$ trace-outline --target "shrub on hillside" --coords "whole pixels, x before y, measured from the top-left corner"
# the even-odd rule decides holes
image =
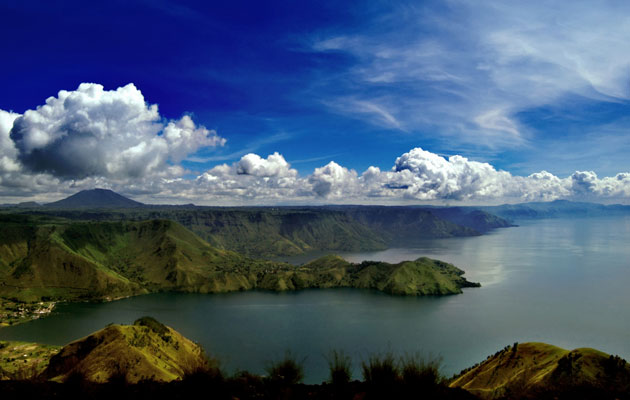
[[[390,351],[382,355],[378,354],[369,356],[368,360],[361,363],[363,378],[366,383],[374,385],[385,386],[394,385],[399,378],[399,369],[395,360],[394,356]]]
[[[330,378],[329,382],[334,385],[343,385],[349,382],[352,377],[352,362],[350,357],[342,351],[332,350],[330,354],[327,358],[330,374]]]
[[[283,359],[278,361],[272,362],[270,364],[266,369],[269,379],[273,382],[280,383],[284,385],[293,385],[302,382],[304,377],[303,366],[303,361],[297,361],[294,355],[289,351],[287,351]]]

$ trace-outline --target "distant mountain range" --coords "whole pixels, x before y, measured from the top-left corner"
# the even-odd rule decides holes
[[[576,202],[565,200],[557,200],[549,202],[532,202],[516,204],[507,204],[496,206],[459,206],[455,207],[429,206],[360,206],[356,205],[314,206],[234,207],[215,207],[197,206],[193,204],[179,205],[155,205],[145,204],[128,198],[110,190],[98,189],[84,190],[59,201],[43,204],[30,201],[14,204],[2,204],[0,207],[11,208],[30,209],[34,208],[43,209],[51,208],[58,209],[105,209],[148,208],[160,210],[165,209],[196,209],[206,210],[210,209],[233,210],[263,210],[271,208],[275,210],[311,210],[324,209],[349,212],[357,219],[361,219],[367,214],[372,213],[376,210],[383,216],[394,216],[394,220],[401,215],[405,214],[404,210],[412,209],[430,211],[434,215],[461,226],[473,229],[479,233],[483,233],[488,230],[509,225],[494,216],[510,220],[552,218],[576,216],[597,216],[630,214],[630,205],[605,205],[596,203]],[[393,212],[386,212],[382,210],[396,210]]]
[[[630,214],[630,206],[617,204],[611,205],[606,205],[594,203],[580,202],[575,202],[564,200],[557,200],[550,202],[534,202],[518,204],[509,204],[497,206],[490,206],[474,207],[474,208],[491,213],[500,217],[511,220],[528,219],[562,218],[567,217],[594,217],[605,216],[626,215]]]
[[[221,249],[235,251],[248,256],[270,258],[300,254],[311,251],[373,251],[393,247],[410,247],[425,239],[472,236],[484,234],[493,229],[513,226],[513,220],[572,217],[589,217],[630,214],[630,206],[559,201],[493,206],[468,207],[402,206],[360,206],[354,205],[259,207],[215,207],[147,205],[127,198],[110,190],[94,189],[79,192],[65,199],[41,206],[36,203],[21,203],[8,209],[20,213],[33,213],[51,215],[74,220],[109,221],[139,221],[159,218],[176,221],[192,231],[210,244]]]
[[[381,250],[394,246],[410,246],[423,239],[472,236],[480,235],[492,229],[511,226],[508,221],[481,210],[462,208],[433,209],[414,207],[356,206],[252,207],[213,207],[144,205],[106,189],[85,190],[60,201],[30,208],[19,208],[20,212],[52,215],[73,220],[112,221],[146,220],[159,218],[173,220],[191,230],[212,245],[222,249],[235,251],[248,256],[269,258],[299,254],[310,251],[370,251]]]

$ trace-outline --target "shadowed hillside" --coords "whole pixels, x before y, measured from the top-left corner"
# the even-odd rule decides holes
[[[406,207],[351,207],[342,209],[323,207],[289,208],[241,208],[227,209],[204,207],[154,207],[114,209],[37,209],[37,215],[51,215],[80,221],[139,221],[155,219],[167,219],[178,222],[198,235],[210,244],[219,248],[238,252],[251,257],[268,258],[300,254],[311,251],[375,251],[398,246],[412,245],[423,239],[475,236],[496,228],[511,226],[507,221],[481,211],[466,212],[448,209],[443,211]]]
[[[168,219],[179,223],[192,231],[213,246],[252,257],[267,258],[300,254],[311,251],[375,251],[398,246],[412,245],[422,239],[475,236],[496,228],[511,226],[508,221],[483,211],[461,207],[439,208],[435,207],[337,206],[269,207],[199,207],[192,205],[173,206],[163,205],[147,205],[134,201],[109,190],[94,189],[82,191],[65,199],[42,206],[25,208],[20,212],[41,215],[47,215],[82,221],[141,221],[157,219]],[[15,212],[16,206],[6,210]]]

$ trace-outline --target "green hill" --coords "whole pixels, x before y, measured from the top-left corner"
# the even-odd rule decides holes
[[[424,295],[461,293],[461,287],[475,286],[462,277],[463,272],[450,264],[428,259],[392,264],[373,262],[351,264],[339,258],[327,257],[298,268],[285,263],[257,260],[214,247],[178,223],[168,220],[154,220],[135,222],[75,222],[59,219],[13,215],[0,215],[0,223],[3,228],[0,238],[0,297],[25,302],[65,300],[107,300],[120,297],[165,290],[210,293],[256,289],[275,290],[292,290],[314,287],[345,287],[368,288],[396,294]]]
[[[167,219],[175,221],[189,229],[213,246],[252,257],[267,258],[300,254],[311,251],[375,251],[397,246],[413,245],[424,239],[469,236],[479,235],[495,228],[511,226],[508,221],[482,211],[464,208],[441,208],[362,206],[250,207],[223,208],[219,207],[173,206],[136,206],[122,203],[119,207],[105,206],[98,202],[92,207],[82,206],[44,207],[21,211],[82,221],[142,221],[156,219]],[[88,204],[88,200],[76,204]]]
[[[463,287],[479,287],[479,283],[472,283],[463,278],[464,272],[451,264],[427,258],[420,258],[414,261],[406,261],[396,264],[382,262],[366,261],[359,264],[350,263],[337,256],[327,256],[314,261],[299,268],[293,273],[293,281],[309,287],[349,287],[380,290],[386,293],[401,295],[440,295],[461,293]]]
[[[0,296],[15,298],[22,301],[95,299],[108,299],[162,290],[213,292],[250,289],[255,287],[256,272],[265,268],[289,267],[286,265],[250,259],[232,252],[216,249],[182,226],[172,221],[160,220],[137,222],[73,222],[14,216],[2,216],[3,235],[0,239]]]
[[[43,209],[37,213],[79,221],[109,221],[113,222],[138,221],[157,219],[168,219],[183,225],[213,246],[252,257],[271,258],[279,256],[300,254],[314,250],[349,251],[363,251],[382,250],[387,247],[386,241],[382,234],[354,220],[343,212],[327,210],[320,208],[304,209],[282,208],[220,208],[185,206],[148,206],[141,208],[109,209]]]
[[[169,381],[176,380],[205,367],[207,362],[200,347],[171,328],[164,325],[149,317],[138,319],[133,325],[111,325],[86,337],[73,342],[65,346],[57,353],[51,357],[48,365],[42,374],[42,378],[63,381],[74,374],[79,374],[92,382],[106,382],[113,378],[118,378],[130,383],[136,383],[141,380],[148,379],[155,381]]]
[[[55,346],[36,343],[32,343],[11,341],[0,341],[0,380],[17,380],[30,379],[41,374],[48,364],[50,358],[60,350],[60,346]]]
[[[13,297],[22,301],[32,301],[50,298],[54,298],[111,297],[140,293],[139,286],[81,253],[80,249],[70,247],[63,237],[64,231],[69,225],[53,223],[47,221],[24,217],[2,216],[2,233],[0,237],[0,296]]]
[[[613,391],[626,394],[630,388],[630,365],[621,359],[590,348],[581,348],[570,351],[544,343],[525,343],[509,346],[489,357],[482,363],[464,371],[451,382],[450,386],[462,388],[484,399],[491,399],[518,396],[535,398],[550,393],[568,392],[577,388],[587,388],[600,390],[606,393]]]
[[[214,246],[256,257],[275,257],[279,255],[293,255],[315,250],[348,251],[360,251],[381,250],[387,247],[385,240],[379,233],[356,221],[344,213],[325,210],[297,209],[253,209],[201,210],[169,210],[152,213],[151,218],[156,216],[175,220],[194,232]]]

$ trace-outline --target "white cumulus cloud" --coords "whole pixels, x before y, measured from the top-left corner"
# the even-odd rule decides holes
[[[312,190],[317,196],[327,198],[332,198],[355,197],[360,190],[358,178],[356,171],[349,169],[332,161],[324,166],[314,170],[313,174],[309,177],[308,181],[312,186]]]
[[[238,174],[245,175],[250,175],[260,177],[293,177],[297,175],[297,170],[291,169],[289,164],[280,153],[275,152],[274,154],[270,155],[265,159],[254,153],[249,153],[242,157],[236,165],[236,170]]]
[[[80,179],[99,176],[117,179],[136,178],[159,172],[169,167],[169,163],[177,163],[200,148],[220,146],[226,141],[213,131],[196,125],[188,115],[174,121],[165,121],[160,117],[157,106],[146,103],[143,94],[132,83],[114,90],[105,90],[101,84],[83,83],[74,91],[61,90],[56,97],[49,97],[45,104],[25,113],[14,120],[10,133],[10,138],[18,151],[17,158],[26,169],[35,173],[46,173],[66,179]]]
[[[0,110],[0,173],[18,171],[20,168],[19,164],[16,159],[17,155],[17,150],[13,142],[10,137],[10,131],[13,126],[14,122],[21,114]]]
[[[185,188],[185,192],[193,198],[199,196],[209,197],[233,204],[240,203],[245,200],[256,203],[283,202],[308,195],[305,179],[298,176],[297,170],[291,168],[289,163],[277,152],[264,158],[254,153],[250,153],[244,156],[237,162],[230,165],[224,164],[216,166],[200,175],[193,181],[179,180],[178,184]]]

